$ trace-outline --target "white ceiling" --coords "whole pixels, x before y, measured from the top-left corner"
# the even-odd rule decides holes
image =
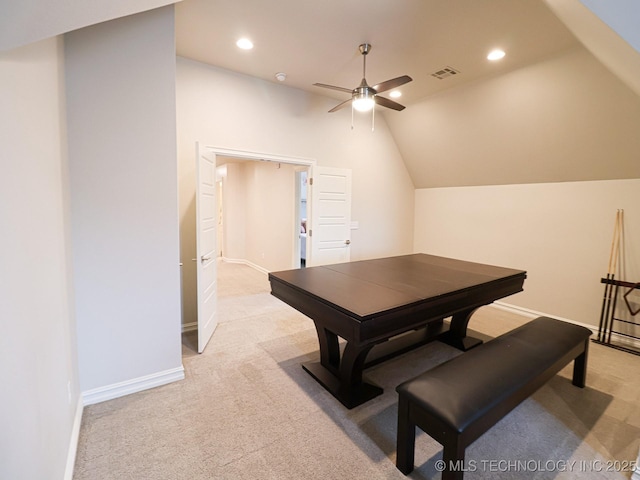
[[[178,55],[241,73],[276,82],[274,75],[279,71],[287,74],[286,85],[345,101],[349,94],[312,86],[317,82],[355,89],[362,77],[362,59],[357,45],[367,42],[373,46],[367,58],[367,80],[370,86],[407,73],[414,80],[401,88],[403,95],[398,101],[407,106],[441,90],[520,67],[576,45],[578,41],[550,11],[542,0],[392,0],[185,0],[176,4],[176,38]],[[430,75],[446,66],[455,68],[461,74],[441,80]],[[507,56],[498,63],[486,61],[486,54],[495,47],[506,51]],[[234,43],[242,36],[250,37],[256,47],[250,51],[240,50]]]

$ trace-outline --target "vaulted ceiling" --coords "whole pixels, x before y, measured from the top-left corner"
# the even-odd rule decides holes
[[[276,73],[286,73],[285,85],[336,99],[336,104],[349,98],[349,93],[319,88],[314,83],[330,84],[352,89],[362,80],[362,58],[357,45],[370,42],[372,49],[367,58],[366,78],[370,85],[405,74],[414,80],[400,88],[402,96],[395,100],[408,107],[403,113],[382,109],[416,188],[429,187],[634,178],[640,176],[640,162],[635,161],[640,145],[637,135],[613,125],[617,113],[633,124],[640,120],[640,100],[597,61],[549,7],[554,0],[325,0],[312,2],[296,0],[184,0],[176,4],[176,47],[180,56],[277,83]],[[578,98],[566,106],[553,107],[553,103],[537,109],[537,98],[546,99],[534,79],[553,77],[554,59],[574,51],[566,62],[556,64],[556,72],[561,72],[570,65],[582,70],[558,82],[559,90],[550,93],[563,96],[574,89],[573,82],[593,76],[593,85],[582,85],[584,95],[593,88],[615,89],[615,104],[608,103],[607,93],[584,111]],[[499,91],[485,92],[476,88],[486,80],[504,79],[492,84],[505,86],[518,107],[529,109],[529,119],[517,118],[521,111],[504,111],[506,103],[495,108],[490,119],[496,125],[486,125],[486,120],[464,114],[470,102],[482,103],[501,96]],[[517,72],[546,61],[548,70],[535,71],[523,81],[516,78]],[[486,54],[497,47],[507,53],[498,63],[489,61]],[[244,36],[254,41],[253,50],[240,50],[234,42]],[[433,74],[448,67],[457,73],[441,79]],[[450,92],[463,92],[452,101],[444,101]],[[545,123],[544,114],[559,124]],[[460,137],[451,136],[460,126]],[[499,131],[499,124],[512,131]],[[485,133],[492,135],[489,141],[481,135]],[[552,109],[560,108],[560,117]]]

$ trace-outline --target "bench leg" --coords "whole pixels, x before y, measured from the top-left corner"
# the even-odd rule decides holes
[[[444,446],[443,453],[443,460],[445,463],[445,468],[442,474],[442,480],[463,480],[463,476],[465,468],[464,462],[465,458],[465,448],[460,442],[457,436],[448,441]]]
[[[413,471],[414,467],[415,440],[416,426],[410,421],[409,412],[409,402],[400,394],[398,405],[397,445],[396,446],[396,465],[399,470],[406,475]]]
[[[589,339],[585,340],[585,345],[583,353],[578,356],[574,361],[573,377],[572,381],[573,385],[583,388],[585,387],[586,379],[587,360],[588,356],[589,343]]]

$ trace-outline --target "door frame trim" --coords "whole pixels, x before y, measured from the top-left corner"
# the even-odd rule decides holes
[[[204,145],[203,148],[210,149],[215,155],[238,158],[242,158],[251,160],[277,162],[291,164],[313,167],[316,163],[315,159],[306,158],[275,154],[256,152],[245,150],[239,150],[209,145]]]

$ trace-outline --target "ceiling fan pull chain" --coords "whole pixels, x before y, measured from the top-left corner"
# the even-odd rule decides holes
[[[353,102],[352,104],[352,109],[351,107],[352,112],[351,125],[351,130],[355,129],[354,128],[354,111]]]
[[[374,132],[375,118],[375,104],[374,107],[372,109],[372,127],[371,131]]]

